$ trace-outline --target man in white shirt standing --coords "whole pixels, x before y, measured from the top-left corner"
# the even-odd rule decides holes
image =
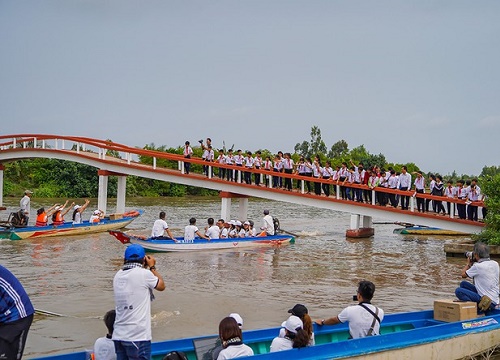
[[[266,232],[267,236],[271,236],[275,235],[274,223],[273,219],[271,215],[269,215],[269,210],[265,209],[267,210],[264,210],[263,225],[260,230],[264,230]]]
[[[174,239],[174,237],[170,230],[166,221],[165,220],[166,214],[163,210],[159,213],[159,217],[160,218],[155,221],[152,229],[151,238],[156,239]],[[164,236],[164,235],[165,230],[167,232],[168,236],[168,237]]]
[[[165,284],[155,265],[156,261],[153,256],[146,256],[144,248],[136,243],[127,247],[124,254],[124,264],[114,277],[113,284],[116,316],[112,338],[115,344],[115,348],[118,360],[137,359],[149,360],[151,356],[151,302],[154,297],[152,293],[153,289],[160,291],[165,290]]]
[[[23,198],[20,201],[20,208],[26,219],[25,225],[28,225],[30,214],[30,199],[33,193],[33,192],[29,190],[25,190]]]
[[[406,166],[402,166],[402,170],[400,175],[399,176],[399,189],[403,191],[409,191],[411,190],[412,180],[411,176],[412,175],[407,172],[407,168]],[[402,195],[404,196],[401,196],[401,209],[404,210],[408,210],[409,206],[409,201],[410,197],[406,195]]]
[[[193,152],[192,148],[190,146],[190,142],[188,141],[185,142],[185,147],[183,151],[184,158],[188,159],[192,157]],[[190,165],[192,165],[188,162],[184,162],[184,166],[185,174],[189,174],[190,170]]]

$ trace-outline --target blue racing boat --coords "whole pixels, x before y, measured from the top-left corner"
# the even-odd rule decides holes
[[[244,331],[243,336],[244,343],[252,348],[255,355],[249,358],[274,360],[281,359],[335,359],[354,358],[374,360],[379,359],[459,359],[476,355],[495,347],[500,343],[500,310],[495,310],[488,315],[469,320],[450,322],[434,320],[434,312],[430,310],[423,311],[387,314],[381,323],[381,335],[349,340],[348,324],[341,324],[333,326],[314,326],[316,345],[304,348],[269,353],[270,345],[274,337],[278,336],[280,328],[273,328]],[[203,337],[187,338],[152,343],[152,359],[162,360],[163,356],[172,351],[183,351],[190,360],[210,360],[213,347],[217,345],[217,335]],[[45,360],[87,360],[91,354],[83,351],[39,358]]]

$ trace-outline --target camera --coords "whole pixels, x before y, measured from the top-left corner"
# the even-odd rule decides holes
[[[354,301],[358,301],[358,299],[357,295],[353,295],[352,300]]]
[[[464,255],[465,257],[470,259],[473,260],[474,258],[474,253],[472,251],[468,251],[464,253]]]
[[[203,140],[199,140],[197,141],[201,144],[203,144]]]

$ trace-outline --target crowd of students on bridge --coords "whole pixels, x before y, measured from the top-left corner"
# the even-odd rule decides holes
[[[445,185],[440,175],[429,175],[427,180],[420,171],[409,173],[405,165],[400,172],[396,172],[392,167],[384,168],[377,166],[365,169],[362,163],[342,162],[341,166],[332,167],[330,161],[326,161],[323,165],[318,154],[313,159],[303,156],[295,163],[290,154],[279,151],[273,160],[269,155],[263,160],[260,150],[254,153],[247,152],[219,149],[216,158],[211,143],[211,139],[207,138],[206,143],[199,141],[203,150],[202,159],[208,163],[214,163],[224,165],[234,165],[235,169],[218,168],[218,178],[230,181],[242,181],[249,185],[253,183],[257,186],[271,187],[288,191],[294,191],[293,179],[280,177],[280,173],[292,174],[319,179],[327,180],[327,182],[318,182],[303,180],[295,180],[296,188],[300,190],[303,182],[307,195],[313,191],[315,195],[328,197],[335,193],[338,184],[340,192],[339,197],[346,200],[372,204],[372,190],[381,187],[395,190],[408,191],[408,195],[403,195],[392,193],[376,192],[375,203],[381,206],[389,206],[409,210],[410,197],[416,198],[416,207],[418,212],[428,212],[432,210],[435,214],[450,215],[451,211],[460,219],[478,221],[478,207],[482,207],[482,219],[486,216],[487,210],[484,204],[484,197],[477,183],[477,179],[467,180],[458,180],[454,185],[450,180]],[[441,201],[422,198],[415,195],[426,193],[426,189],[432,195],[450,199],[463,200],[457,203],[446,202],[446,209]],[[254,173],[253,179],[250,169],[260,169],[275,172],[275,176]],[[193,153],[190,143],[186,141],[183,156],[190,159]],[[214,174],[211,165],[203,165],[203,172],[207,177]],[[185,173],[190,174],[190,162],[185,162]]]

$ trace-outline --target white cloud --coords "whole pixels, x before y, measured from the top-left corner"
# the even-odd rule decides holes
[[[499,116],[490,115],[485,117],[479,121],[479,126],[486,129],[491,129],[496,128],[500,126],[500,116]]]

